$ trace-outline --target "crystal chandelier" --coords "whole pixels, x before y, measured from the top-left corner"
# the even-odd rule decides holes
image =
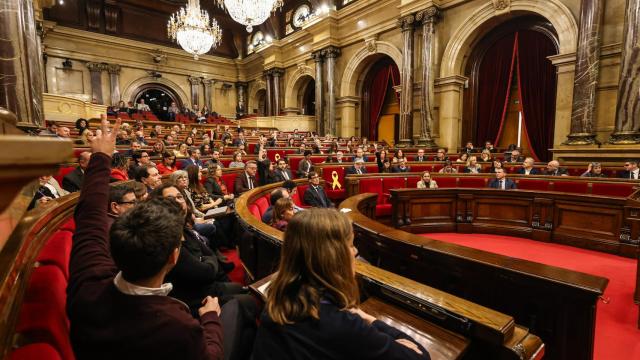
[[[210,26],[209,15],[205,10],[201,10],[198,0],[188,0],[188,4],[176,13],[172,15],[167,25],[168,36],[171,40],[175,41],[187,52],[194,55],[194,59],[197,60],[199,55],[207,53],[212,47],[215,48],[220,44],[222,36],[222,32],[215,19],[212,19]]]
[[[275,12],[283,6],[283,0],[215,0],[221,8],[225,8],[232,18],[235,21],[246,26],[247,32],[252,33],[253,27],[261,24],[269,18],[271,12]]]

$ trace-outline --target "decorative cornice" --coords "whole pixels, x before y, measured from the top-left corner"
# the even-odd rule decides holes
[[[109,74],[119,74],[121,70],[121,66],[117,64],[105,64],[106,66],[106,70],[107,70]]]
[[[418,11],[415,16],[415,20],[422,23],[423,25],[432,23],[436,23],[441,17],[442,14],[437,6],[431,6],[423,10]]]
[[[245,88],[245,90],[248,86],[248,82],[236,82],[235,86],[237,87],[235,88]]]
[[[322,50],[318,50],[311,53],[311,58],[316,62],[322,62],[324,57],[324,53]]]
[[[187,79],[189,83],[193,86],[194,85],[198,85],[204,80],[199,77],[189,76]]]
[[[84,64],[88,69],[91,72],[101,72],[104,70],[106,70],[106,66],[107,64],[95,62],[88,62]]]

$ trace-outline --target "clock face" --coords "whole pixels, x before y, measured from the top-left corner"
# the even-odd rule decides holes
[[[310,13],[310,9],[308,5],[302,5],[296,10],[293,16],[293,26],[300,28]]]

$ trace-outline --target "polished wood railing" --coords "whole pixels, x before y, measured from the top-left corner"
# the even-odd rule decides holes
[[[386,321],[410,330],[411,334],[431,351],[433,359],[449,359],[467,356],[474,358],[509,359],[540,359],[544,353],[544,348],[539,338],[531,333],[524,327],[517,325],[511,316],[490,309],[416,281],[411,280],[365,262],[357,262],[356,268],[357,274],[368,297],[363,303],[363,307]],[[252,279],[261,279],[273,273],[279,259],[280,247],[283,240],[283,233],[260,221],[249,211],[248,206],[257,199],[270,193],[279,184],[273,184],[248,191],[237,199],[236,212],[240,225],[245,231],[240,243],[240,255]]]
[[[378,194],[368,193],[350,197],[341,204],[340,208],[352,210],[348,214],[352,220],[356,234],[356,244],[361,255],[373,265],[499,311],[513,315],[517,322],[526,326],[542,338],[548,350],[546,356],[552,359],[591,359],[593,355],[593,343],[595,327],[596,303],[606,287],[609,280],[604,278],[491,253],[430,239],[387,226],[372,219]]]

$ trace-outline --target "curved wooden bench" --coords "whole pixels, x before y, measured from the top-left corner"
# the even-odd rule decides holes
[[[436,289],[411,280],[363,262],[358,261],[355,269],[369,297],[363,304],[364,308],[382,319],[395,325],[407,326],[412,335],[430,350],[434,359],[451,359],[460,357],[464,354],[473,357],[499,359],[540,359],[544,353],[544,347],[537,336],[530,333],[526,328],[516,325],[513,318]],[[248,191],[237,199],[236,212],[240,224],[246,233],[240,243],[240,256],[254,279],[261,279],[272,274],[278,262],[283,233],[260,221],[249,208],[266,197],[278,184],[273,184]]]

